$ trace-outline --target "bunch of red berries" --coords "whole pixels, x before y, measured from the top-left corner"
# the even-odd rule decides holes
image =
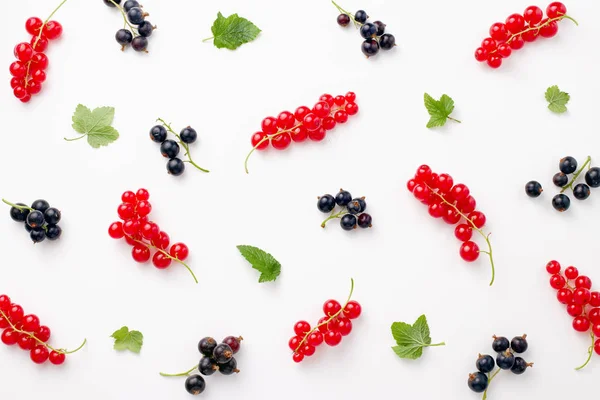
[[[115,239],[124,238],[127,243],[132,246],[132,258],[139,263],[146,263],[151,258],[151,249],[156,250],[152,258],[153,265],[159,269],[167,269],[173,260],[185,266],[192,275],[197,284],[198,282],[192,270],[184,261],[188,256],[190,249],[183,243],[176,243],[170,246],[170,236],[165,232],[154,222],[150,221],[148,217],[152,209],[149,199],[149,192],[145,189],[139,189],[136,193],[129,191],[124,192],[121,197],[122,201],[117,210],[119,217],[122,221],[113,222],[108,229],[109,236]]]
[[[64,2],[64,0],[44,23],[39,17],[32,17],[28,19],[25,24],[25,28],[28,33],[32,35],[30,42],[23,42],[16,45],[14,49],[14,54],[17,60],[12,63],[9,68],[12,77],[10,83],[14,96],[24,103],[29,102],[32,95],[38,94],[42,89],[42,84],[46,79],[46,75],[45,71],[48,65],[48,58],[44,52],[48,48],[49,41],[57,39],[61,36],[63,29],[61,24],[57,21],[49,20],[52,16]]]
[[[572,323],[573,329],[579,332],[590,332],[592,343],[588,351],[589,356],[586,362],[579,369],[585,367],[590,360],[593,350],[600,356],[600,292],[596,291],[591,291],[592,282],[590,278],[584,275],[580,275],[576,267],[572,266],[567,267],[564,271],[564,276],[561,272],[561,264],[557,261],[553,260],[546,263],[546,269],[548,273],[552,274],[549,285],[557,291],[557,298],[559,302],[566,305],[566,310],[569,315],[574,317]]]
[[[486,61],[489,66],[493,68],[500,68],[503,58],[508,58],[511,54],[513,50],[518,50],[524,47],[525,42],[534,42],[540,36],[546,38],[550,38],[556,35],[558,31],[558,26],[557,22],[565,18],[569,19],[577,24],[577,22],[566,14],[567,10],[565,5],[560,2],[552,2],[546,9],[546,19],[542,10],[536,6],[528,6],[522,15],[517,13],[511,15],[506,19],[505,23],[497,22],[491,26],[489,31],[490,37],[484,39],[480,47],[475,50],[475,57],[477,61],[482,62]]]
[[[462,242],[459,252],[462,259],[468,262],[472,262],[478,259],[480,253],[485,253],[489,255],[492,268],[492,279],[490,285],[494,282],[494,268],[489,239],[489,235],[484,234],[481,228],[485,225],[486,217],[481,211],[476,211],[476,201],[467,186],[461,183],[454,184],[453,178],[445,173],[440,174],[434,173],[428,165],[421,165],[417,170],[415,176],[407,182],[407,188],[419,201],[428,206],[428,213],[435,218],[441,218],[450,225],[458,224],[455,228],[455,236]],[[471,240],[474,230],[481,234],[488,244],[488,251],[480,250],[478,245]],[[459,224],[461,220],[465,221]]]
[[[247,156],[245,162],[245,168],[248,173],[247,163],[250,156],[255,150],[264,150],[271,144],[273,148],[280,150],[286,149],[293,142],[304,142],[307,138],[314,141],[322,141],[325,137],[327,131],[334,129],[336,125],[346,123],[349,117],[358,113],[358,106],[355,102],[356,96],[354,92],[349,92],[345,95],[333,96],[329,94],[322,95],[312,109],[305,106],[298,107],[295,112],[283,111],[276,117],[269,116],[263,119],[261,126],[262,130],[254,134],[251,139],[252,149]]]
[[[289,341],[289,346],[293,352],[293,360],[298,363],[302,361],[305,356],[310,357],[315,353],[317,347],[324,342],[330,346],[336,346],[341,343],[343,336],[349,335],[352,330],[352,319],[356,319],[361,315],[362,309],[361,305],[354,300],[350,300],[353,291],[354,283],[352,280],[352,287],[349,298],[343,308],[338,301],[331,299],[325,302],[323,306],[323,311],[325,316],[320,319],[315,327],[311,329],[311,325],[306,321],[302,320],[295,323],[294,328],[295,335]]]
[[[1,341],[8,346],[16,344],[22,349],[30,352],[30,357],[33,362],[37,364],[42,364],[48,360],[55,365],[63,364],[66,358],[66,354],[70,354],[76,352],[84,346],[86,342],[85,339],[80,347],[72,351],[67,351],[63,349],[55,349],[47,343],[51,335],[50,329],[46,325],[41,325],[39,317],[34,314],[24,315],[24,310],[20,305],[11,302],[9,296],[2,294],[0,297],[0,329],[3,329],[1,336]]]

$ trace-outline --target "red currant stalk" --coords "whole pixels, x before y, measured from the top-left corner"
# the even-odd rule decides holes
[[[569,188],[573,189],[573,185],[578,178],[579,176],[585,168],[587,166],[591,163],[591,158],[589,155],[586,159],[585,163],[581,166],[581,168],[574,173],[569,183],[561,189],[560,193],[563,193]]]
[[[186,152],[185,152],[184,156],[187,156],[188,160],[183,161],[189,163],[198,169],[204,172],[209,173],[210,171],[201,167],[198,165],[192,160],[189,148],[189,144],[186,143],[182,141],[180,136],[176,133],[173,130],[170,125],[160,118],[158,118],[157,121],[161,122],[164,127],[175,136],[176,136],[178,140],[180,145],[184,148]]]
[[[37,338],[34,333],[25,331],[20,329],[13,325],[8,316],[4,311],[0,310],[0,314],[5,321],[10,325],[10,329],[22,335],[25,335],[35,340],[38,344],[46,347],[46,348],[59,354],[71,354],[76,352],[83,348],[87,342],[87,339],[84,339],[80,346],[73,350],[69,351],[65,349],[56,349],[47,343]]]
[[[587,366],[587,365],[590,361],[594,352],[595,336],[593,332],[590,332],[591,340],[592,338],[591,345],[588,349],[588,357],[584,364],[574,369],[578,371],[582,369]]]
[[[353,22],[356,28],[358,28],[363,25],[363,24],[355,20],[353,13],[351,13],[345,10],[341,7],[334,1],[332,0],[333,5],[337,8],[339,12],[344,14],[348,15]]]
[[[483,250],[479,250],[480,253],[484,253],[488,255],[490,260],[491,269],[492,275],[491,280],[489,286],[493,285],[495,278],[495,269],[492,252],[492,246],[489,237],[492,233],[485,234],[482,229],[478,228],[473,222],[452,203],[448,202],[443,195],[432,189],[429,185],[425,184],[429,189],[433,193],[440,198],[442,202],[453,208],[455,212],[469,222],[473,229],[477,231],[485,240],[488,247],[487,251]]]
[[[250,151],[247,155],[245,159],[244,164],[245,171],[248,175],[249,172],[248,167],[248,161],[253,152],[257,149],[264,143],[284,133],[288,133],[301,126],[302,126],[302,123],[300,123],[289,129],[281,130],[273,134],[264,136]]]
[[[151,244],[135,238],[126,234],[123,236],[127,237],[133,241],[153,249],[164,254],[165,256],[166,257],[183,265],[189,272],[192,276],[196,284],[198,284],[199,283],[196,276],[190,267],[183,261],[177,258],[172,256],[167,252],[166,251],[155,246]]]
[[[300,348],[306,343],[309,336],[316,331],[322,326],[327,325],[331,321],[336,318],[339,314],[343,312],[347,305],[350,301],[353,293],[354,287],[354,281],[351,277],[351,287],[349,295],[345,304],[341,307],[339,311],[332,315],[330,315],[328,319],[317,325],[310,331],[305,334],[303,338],[299,343],[297,349],[296,347],[295,353],[298,353]]]

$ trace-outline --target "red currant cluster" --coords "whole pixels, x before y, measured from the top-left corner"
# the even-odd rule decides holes
[[[121,197],[122,201],[117,210],[121,221],[113,222],[108,229],[109,236],[115,239],[124,238],[127,243],[132,246],[132,258],[139,263],[146,263],[151,258],[151,249],[157,250],[152,257],[153,265],[159,269],[165,269],[169,267],[172,261],[178,262],[187,268],[197,283],[197,279],[191,268],[183,261],[188,257],[189,249],[184,243],[176,243],[170,246],[170,236],[165,232],[154,222],[148,219],[152,207],[149,201],[149,192],[145,189],[139,189],[136,193],[129,191],[124,192]]]
[[[580,275],[576,267],[572,266],[567,267],[564,271],[564,276],[561,272],[561,264],[557,261],[553,260],[546,263],[546,269],[548,273],[552,274],[549,285],[557,291],[557,298],[560,303],[565,304],[567,313],[574,318],[572,322],[573,329],[579,332],[590,332],[592,343],[588,351],[589,356],[586,362],[576,369],[584,368],[590,361],[593,351],[600,355],[600,292],[596,291],[591,291],[592,282],[590,278],[584,275]]]
[[[58,39],[61,35],[63,30],[62,26],[58,21],[49,20],[55,12],[63,5],[66,0],[60,4],[44,22],[39,17],[32,17],[28,19],[25,24],[25,28],[28,33],[32,35],[30,42],[23,42],[16,45],[14,49],[14,54],[17,60],[12,63],[9,68],[12,77],[10,83],[14,96],[24,103],[29,102],[32,95],[38,94],[42,89],[42,84],[46,79],[46,75],[45,71],[48,65],[48,58],[44,52],[47,48],[50,40]]]
[[[472,262],[478,259],[480,253],[485,253],[489,255],[492,271],[491,285],[493,284],[495,272],[489,235],[480,230],[485,225],[486,217],[481,211],[476,211],[476,201],[467,186],[461,183],[454,184],[453,178],[445,173],[440,174],[434,173],[428,165],[421,165],[417,170],[415,176],[407,182],[407,188],[419,201],[428,206],[428,213],[435,218],[441,218],[450,225],[458,224],[455,228],[455,236],[462,242],[459,252],[462,259],[468,262]],[[474,230],[482,235],[488,246],[488,250],[480,250],[478,245],[471,240]],[[459,224],[463,218],[464,222]]]
[[[547,18],[544,18],[543,10],[536,6],[530,6],[525,9],[523,15],[516,13],[511,15],[506,19],[505,23],[497,22],[491,26],[489,31],[490,37],[484,39],[480,47],[475,50],[475,57],[477,61],[482,62],[486,61],[489,66],[493,68],[500,68],[503,58],[508,58],[511,54],[513,50],[518,50],[524,47],[525,42],[534,42],[540,36],[546,38],[550,38],[556,35],[558,31],[558,26],[557,22],[565,18],[569,19],[577,24],[577,22],[566,14],[567,10],[565,5],[560,2],[552,2],[546,9]]]
[[[1,336],[1,341],[8,346],[16,344],[22,349],[30,352],[30,357],[33,362],[37,364],[42,364],[48,360],[55,365],[63,364],[66,358],[66,354],[71,354],[81,349],[85,345],[86,340],[76,349],[72,351],[68,351],[64,349],[55,349],[47,343],[51,335],[50,329],[46,325],[41,325],[39,317],[34,314],[24,315],[24,310],[20,305],[11,302],[9,296],[2,294],[0,297],[0,329],[3,329]]]
[[[293,360],[298,363],[302,361],[305,356],[310,357],[315,353],[317,347],[324,342],[330,346],[337,346],[342,340],[343,336],[349,335],[352,330],[352,319],[356,319],[361,315],[362,309],[361,305],[357,302],[350,299],[352,295],[354,284],[353,279],[351,290],[347,303],[342,307],[338,301],[332,299],[325,302],[323,306],[323,311],[325,316],[320,319],[315,327],[311,329],[311,325],[306,321],[298,321],[294,326],[294,331],[296,335],[289,340],[289,346],[293,352]]]
[[[355,102],[356,96],[354,92],[349,92],[345,95],[339,95],[335,97],[329,94],[322,95],[312,109],[305,106],[298,107],[295,112],[283,111],[276,117],[269,116],[262,120],[262,130],[254,134],[251,139],[252,149],[247,156],[244,163],[246,172],[248,173],[247,163],[250,156],[255,150],[265,150],[271,144],[275,149],[282,150],[288,148],[292,141],[303,142],[308,138],[314,141],[321,141],[326,137],[326,132],[333,129],[338,123],[342,124],[348,121],[348,117],[358,113],[358,106]]]

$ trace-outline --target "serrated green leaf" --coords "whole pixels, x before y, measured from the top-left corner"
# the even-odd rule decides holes
[[[431,342],[430,333],[427,321],[425,315],[421,315],[415,322],[413,325],[402,322],[394,322],[391,326],[391,331],[393,336],[397,343],[397,346],[392,347],[395,353],[401,358],[416,359],[421,357],[423,347],[443,345],[445,344],[443,343],[432,345]]]
[[[447,119],[451,119],[457,122],[461,122],[449,116],[454,110],[454,100],[445,94],[438,101],[425,92],[424,97],[424,104],[430,116],[430,118],[426,126],[428,128],[438,127],[445,125]]]
[[[552,112],[557,113],[563,113],[567,111],[566,105],[570,99],[570,95],[568,93],[560,91],[557,85],[555,85],[548,88],[545,94],[545,97],[549,104],[548,107]]]
[[[259,283],[267,282],[276,280],[280,274],[281,268],[281,264],[270,254],[256,247],[247,245],[238,245],[237,247],[243,257],[251,264],[253,268],[261,272],[259,279]]]
[[[116,331],[111,335],[115,340],[114,349],[120,351],[128,350],[135,353],[140,353],[141,348],[143,344],[143,336],[141,332],[133,330],[130,332],[127,326],[123,326],[123,327]]]
[[[72,128],[82,135],[78,137],[64,140],[70,141],[77,140],[87,136],[88,143],[94,148],[107,145],[118,139],[119,135],[118,131],[111,126],[114,116],[115,111],[113,107],[100,107],[96,108],[92,111],[86,106],[79,104],[76,109],[72,117]]]
[[[392,348],[397,355],[401,358],[412,359],[417,359],[422,356],[423,351],[423,347],[418,345],[401,346],[393,346]]]
[[[211,28],[213,42],[216,48],[226,48],[232,50],[234,50],[243,44],[254,40],[261,31],[258,27],[248,20],[237,15],[238,14],[233,14],[226,18],[219,12]]]

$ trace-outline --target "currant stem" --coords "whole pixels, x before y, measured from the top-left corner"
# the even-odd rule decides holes
[[[356,21],[353,14],[345,10],[334,1],[332,0],[333,5],[337,8],[339,12],[349,16],[357,28],[360,26],[364,25],[363,24]]]
[[[127,21],[127,18],[125,13],[124,10],[121,5],[117,3],[113,0],[110,0],[120,11],[123,17],[125,23],[132,31],[133,34],[138,33],[136,29]]]
[[[279,131],[271,135],[268,135],[262,138],[251,150],[246,157],[244,163],[245,172],[248,174],[249,172],[247,164],[250,157],[255,150],[261,145],[265,142],[280,135],[284,133],[288,133],[301,126],[303,124],[301,123],[289,129]]]
[[[564,193],[565,192],[567,188],[571,188],[572,191],[573,187],[572,186],[578,178],[581,173],[585,168],[587,165],[591,163],[591,158],[589,155],[586,159],[585,163],[583,164],[581,168],[574,173],[572,178],[569,183],[565,186],[564,186],[560,192],[560,193]]]
[[[424,347],[431,347],[444,346],[446,345],[445,342],[439,342],[441,343],[433,344],[425,344]]]
[[[2,199],[2,202],[12,207],[16,208],[20,210],[25,210],[34,211],[34,209],[30,207],[26,206],[22,206],[11,203],[4,199]]]
[[[591,359],[593,354],[594,348],[595,336],[593,332],[590,333],[590,334],[592,341],[591,345],[588,349],[588,357],[584,364],[574,369],[578,371],[582,369],[586,366],[587,366]]]
[[[169,131],[174,135],[176,136],[178,140],[180,145],[184,148],[186,152],[185,155],[189,159],[184,161],[189,163],[196,167],[198,169],[204,172],[209,173],[210,171],[201,167],[194,162],[191,156],[189,146],[188,144],[182,141],[180,136],[176,133],[174,131],[171,127],[170,124],[166,123],[163,119],[159,118],[156,120],[159,121],[167,128],[168,132]]]
[[[342,313],[348,303],[351,299],[353,293],[354,287],[354,281],[352,277],[351,279],[351,287],[349,295],[345,304],[343,305],[339,311],[334,314],[329,316],[329,319],[316,326],[303,337],[295,351],[297,353],[301,346],[306,342],[308,337],[313,333],[320,327],[324,325],[327,325],[330,321],[334,319],[341,313]]]
[[[337,218],[341,218],[341,216],[345,213],[347,213],[347,210],[345,206],[341,211],[335,214],[332,211],[331,215],[322,222],[321,225],[322,228],[325,228],[327,222],[333,219]]]
[[[202,42],[205,42],[209,40],[214,39],[214,37],[208,37],[210,38],[203,39]]]
[[[196,365],[193,367],[185,372],[174,374],[170,374],[161,372],[158,374],[162,375],[160,376],[169,377],[188,376],[191,372],[197,369],[199,367]]]
[[[74,141],[79,140],[87,136],[87,134],[84,134],[78,137],[72,138],[68,138],[64,137],[63,139],[66,141]]]
[[[461,121],[454,118],[450,116],[447,117],[447,118],[453,121],[458,123],[462,123]]]
[[[489,385],[496,376],[501,370],[502,369],[498,369],[488,380],[488,386],[484,392],[483,395],[482,400],[486,400],[487,398],[487,390],[489,389]]]

